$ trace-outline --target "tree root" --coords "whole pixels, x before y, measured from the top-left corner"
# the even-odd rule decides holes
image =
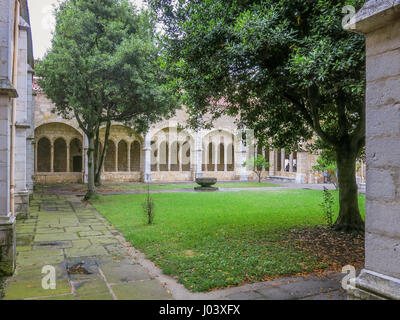
[[[88,201],[93,198],[93,197],[96,193],[92,191],[88,190],[83,199],[84,201]]]
[[[360,223],[340,223],[336,222],[333,227],[335,229],[334,230],[343,232],[347,233],[364,234],[365,230],[365,225],[363,221],[360,225]]]

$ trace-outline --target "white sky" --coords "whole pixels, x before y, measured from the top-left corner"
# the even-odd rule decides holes
[[[31,0],[27,2],[29,6],[33,41],[33,49],[35,58],[42,58],[51,45],[52,33],[54,27],[53,6],[65,0]],[[143,0],[129,0],[132,2],[139,8],[143,6]]]

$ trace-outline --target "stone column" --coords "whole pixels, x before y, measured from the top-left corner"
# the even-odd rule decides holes
[[[248,160],[247,153],[247,148],[244,144],[242,140],[243,139],[240,139],[239,143],[240,159],[240,163],[239,161],[240,167],[240,181],[248,181],[248,175],[247,166],[243,166],[243,163]]]
[[[30,127],[27,131],[27,152],[26,150],[27,158],[27,170],[26,174],[27,186],[29,193],[32,194],[33,192],[33,188],[34,184],[33,179],[35,173],[34,168],[34,153],[35,155],[34,148],[35,148],[34,141],[34,99],[32,91],[32,87],[33,77],[34,71],[30,65],[28,65],[27,84],[27,122]]]
[[[50,172],[54,173],[54,142],[55,141],[51,140],[51,146],[50,161]]]
[[[308,163],[308,156],[309,156],[307,152],[297,152],[297,166],[296,179],[296,183],[307,183]]]
[[[169,173],[171,170],[171,156],[172,152],[171,147],[173,143],[173,142],[170,141],[174,141],[169,139],[168,139],[166,144],[167,158],[166,156],[167,164],[167,169]]]
[[[127,143],[127,168],[128,172],[131,172],[131,147],[132,143]]]
[[[145,135],[144,142],[144,149],[143,147],[144,155],[144,174],[143,181],[147,183],[152,181],[151,166],[151,150],[152,152],[151,145],[151,140],[149,132],[148,131]]]
[[[119,165],[118,156],[118,147],[119,147],[118,143],[115,143],[115,156],[114,160],[115,160],[114,166],[115,168],[115,172],[118,172],[119,170],[118,163]]]
[[[275,176],[275,164],[276,166],[275,157],[275,151],[271,150],[273,151],[269,151],[270,155],[269,156],[269,161],[270,165],[269,170],[269,176]]]
[[[183,169],[182,165],[183,157],[183,143],[179,143],[178,141],[177,145],[178,151],[177,149],[178,153],[179,168],[179,172],[182,172],[182,167]]]
[[[10,210],[10,123],[11,97],[16,97],[16,91],[12,89],[12,86],[8,79],[0,79],[0,276],[4,275],[8,276],[13,274],[15,267],[15,217],[12,216]]]
[[[67,156],[67,163],[66,170],[69,174],[70,170],[70,142],[67,142],[66,150]]]
[[[400,0],[383,1],[369,0],[357,14],[355,18],[355,24],[345,26],[348,30],[364,34],[366,38],[366,76],[367,80],[366,103],[366,148],[367,170],[366,209],[365,253],[365,267],[358,276],[348,290],[352,297],[364,299],[400,299],[400,200],[399,196],[400,186],[400,74]]]
[[[218,170],[219,155],[218,152],[219,148],[219,144],[218,143],[214,143],[216,144],[213,144],[214,148],[212,158],[214,162],[214,171],[217,172]]]
[[[12,57],[12,35],[9,30],[12,30],[12,0],[3,0],[0,4],[0,275],[9,276],[13,274],[15,267],[15,219],[10,212],[10,122],[11,116],[10,112],[12,103],[12,99],[17,97],[18,95],[11,83],[12,75],[11,71],[12,67],[12,63],[10,57]]]
[[[286,168],[285,163],[285,149],[281,149],[281,173],[282,171],[284,172]]]
[[[18,63],[17,84],[18,96],[16,106],[16,130],[14,154],[15,156],[14,168],[15,186],[14,208],[17,218],[29,218],[29,192],[27,188],[28,184],[27,179],[27,174],[28,156],[27,152],[28,148],[28,129],[29,131],[31,126],[28,116],[28,94],[32,91],[28,86],[28,32],[30,28],[29,24],[21,17],[19,19]]]
[[[196,135],[195,148],[195,157],[196,161],[195,174],[195,179],[198,178],[202,178],[203,176],[202,165],[204,164],[202,163],[203,157],[203,151],[202,136],[200,132],[199,131]]]

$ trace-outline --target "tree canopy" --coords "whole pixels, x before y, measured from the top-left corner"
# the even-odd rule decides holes
[[[157,42],[154,22],[146,11],[138,12],[128,0],[70,0],[62,3],[56,11],[56,26],[52,42],[52,47],[38,67],[37,74],[42,77],[39,83],[48,97],[54,102],[56,111],[65,118],[75,117],[80,127],[89,139],[89,187],[93,192],[92,168],[97,161],[92,158],[95,147],[94,138],[103,122],[110,125],[111,121],[125,122],[134,127],[138,132],[143,131],[152,123],[164,116],[172,114],[177,105],[170,83],[165,74],[160,58],[160,47]]]
[[[256,1],[230,0],[200,0],[196,1],[150,0],[150,4],[164,29],[165,33],[164,39],[167,50],[164,58],[170,72],[176,76],[176,89],[183,93],[183,101],[189,108],[192,126],[196,127],[201,117],[206,114],[212,114],[215,119],[223,114],[237,116],[239,124],[255,130],[255,135],[260,141],[276,147],[291,147],[302,141],[307,141],[315,135],[335,152],[339,170],[340,200],[340,212],[336,227],[347,230],[360,230],[364,226],[358,209],[357,188],[355,177],[355,161],[365,144],[365,67],[364,40],[362,36],[345,31],[342,27],[343,7],[348,4],[360,8],[364,1],[360,0],[340,1],[316,0],[260,0]]]

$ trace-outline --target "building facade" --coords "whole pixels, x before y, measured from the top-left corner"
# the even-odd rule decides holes
[[[236,128],[234,119],[230,117],[222,117],[214,123],[213,129],[195,131],[182,128],[189,117],[183,108],[170,119],[154,124],[146,134],[137,134],[134,129],[115,122],[111,127],[102,174],[102,182],[175,182],[194,181],[196,177],[215,177],[220,181],[257,179],[255,173],[248,167],[243,166],[244,162],[259,154],[263,155],[270,164],[270,169],[263,169],[263,179],[268,177],[302,183],[323,183],[323,175],[313,170],[318,155],[313,155],[306,152],[295,152],[289,153],[284,150],[265,150],[259,147],[248,130],[248,142],[242,142],[242,132]],[[34,139],[35,150],[34,181],[38,183],[84,183],[87,175],[86,153],[87,149],[87,142],[83,133],[74,119],[66,120],[52,112],[54,106],[34,81],[34,120],[35,124]],[[104,145],[105,128],[101,128],[100,133],[101,144]]]

